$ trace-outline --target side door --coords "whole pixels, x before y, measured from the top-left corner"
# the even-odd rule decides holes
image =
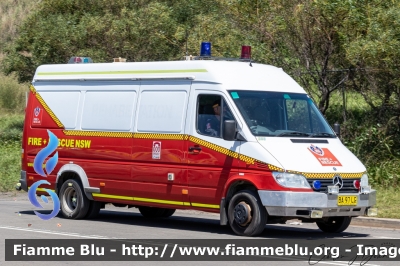
[[[173,207],[184,206],[185,201],[188,205],[187,193],[185,194],[187,187],[187,176],[184,132],[190,87],[191,81],[147,81],[141,83],[138,99],[138,106],[133,141],[132,162],[132,175],[134,200],[153,206],[166,207]]]
[[[232,174],[237,174],[239,164],[237,158],[239,153],[240,141],[227,141],[222,138],[223,120],[236,120],[227,101],[227,97],[222,93],[217,91],[195,90],[190,103],[191,111],[187,114],[191,116],[188,137],[187,145],[188,157],[188,185],[190,201],[192,206],[198,208],[209,211],[218,211],[225,183]]]

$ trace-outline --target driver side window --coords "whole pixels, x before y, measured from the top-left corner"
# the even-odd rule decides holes
[[[196,114],[197,118],[196,129],[199,134],[215,137],[222,138],[223,121],[228,120],[235,120],[230,110],[225,101],[221,96],[217,95],[199,95],[197,102],[197,112]]]

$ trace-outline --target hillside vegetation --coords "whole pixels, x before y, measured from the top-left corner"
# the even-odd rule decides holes
[[[1,28],[0,45],[0,66],[2,73],[0,77],[0,109],[2,113],[0,132],[0,140],[9,143],[9,130],[18,128],[6,121],[14,121],[19,126],[27,86],[22,83],[30,81],[37,66],[50,63],[65,63],[72,55],[89,56],[96,62],[111,62],[113,57],[123,57],[130,61],[180,60],[186,55],[198,55],[201,41],[211,41],[213,56],[240,57],[240,45],[252,45],[252,60],[281,67],[298,81],[308,92],[332,126],[336,121],[342,124],[342,141],[366,164],[372,184],[384,187],[398,188],[400,184],[400,71],[398,64],[400,59],[400,1],[362,0],[272,0],[175,0],[139,1],[123,0],[116,1],[102,0],[44,0],[40,1],[18,0],[1,0],[0,5]],[[3,185],[0,189],[10,189]]]
[[[11,44],[17,38],[18,32],[18,28],[22,23],[34,9],[41,0],[0,0],[0,33],[1,31],[0,40],[0,62],[4,56],[3,52],[6,47]]]

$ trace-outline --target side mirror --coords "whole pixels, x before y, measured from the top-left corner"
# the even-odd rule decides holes
[[[233,120],[225,120],[224,122],[223,133],[223,139],[225,140],[232,141],[236,139],[236,132],[237,134],[236,126],[236,122]]]
[[[337,121],[334,125],[334,131],[336,135],[340,138],[340,125]]]

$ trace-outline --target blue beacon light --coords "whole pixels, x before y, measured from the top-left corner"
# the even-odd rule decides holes
[[[314,189],[319,190],[321,187],[321,182],[317,180],[315,181],[313,181],[312,185]]]
[[[202,42],[201,45],[200,56],[209,56],[210,58],[211,54],[211,43],[209,42]]]

